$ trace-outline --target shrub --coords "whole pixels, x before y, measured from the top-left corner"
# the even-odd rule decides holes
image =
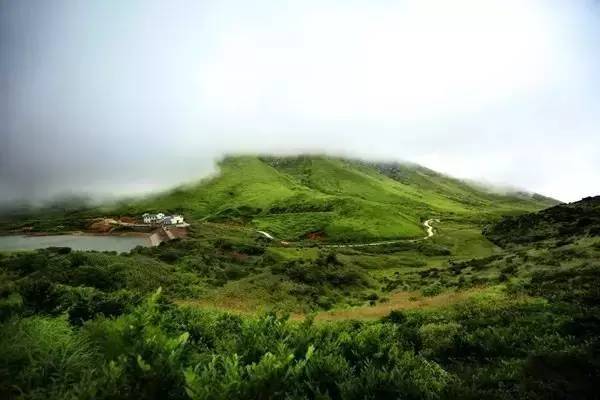
[[[60,310],[68,312],[69,321],[74,325],[80,325],[84,322],[99,316],[117,316],[122,314],[128,309],[138,304],[141,300],[140,296],[132,292],[125,290],[110,293],[106,293],[90,287],[72,287],[64,286],[60,288],[61,292],[61,303]]]
[[[419,328],[419,336],[421,341],[423,353],[429,356],[444,356],[450,352],[454,348],[456,339],[461,329],[461,325],[455,322],[447,322],[445,323],[430,323],[424,325]]]
[[[0,298],[0,322],[4,321],[13,315],[23,310],[23,299],[19,293],[10,293],[9,295],[3,298]]]
[[[97,266],[81,265],[80,267],[74,268],[69,277],[69,283],[76,286],[80,285],[94,287],[103,290],[112,290],[117,288],[123,283],[116,279],[113,272],[112,274],[112,268],[105,268],[101,266]]]
[[[131,313],[112,319],[101,317],[84,325],[84,336],[101,350],[107,361],[111,361],[125,372],[126,380],[122,390],[137,398],[146,399],[182,397],[183,393],[183,375],[181,369],[185,347],[189,337],[186,331],[178,335],[174,335],[164,331],[159,324],[161,314],[166,310],[161,310],[160,289],[155,294]]]
[[[20,394],[25,394],[30,398],[65,398],[69,396],[72,386],[82,381],[86,372],[98,362],[97,356],[88,342],[73,331],[64,317],[55,318],[34,316],[26,318],[14,318],[2,324],[0,330],[0,397],[5,398],[12,398]]]
[[[24,307],[35,313],[55,314],[59,310],[60,302],[60,293],[55,284],[51,281],[47,279],[42,279],[28,278],[21,282],[19,289],[19,291],[23,299]]]
[[[435,296],[441,293],[443,289],[443,286],[438,282],[432,284],[421,289],[421,292],[423,296],[429,296],[427,297]]]

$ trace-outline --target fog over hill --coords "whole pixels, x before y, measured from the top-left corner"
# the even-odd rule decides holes
[[[317,152],[375,160],[408,160],[457,177],[513,186],[567,201],[600,193],[600,77],[600,9],[597,1],[461,1],[446,3],[423,1],[377,2],[306,1],[281,4],[181,0],[171,5],[160,1],[96,2],[76,4],[63,0],[46,3],[25,0],[0,4],[0,201],[48,199],[63,193],[86,193],[99,198],[147,192],[170,187],[215,172],[214,161],[229,153],[266,153],[289,154]]]

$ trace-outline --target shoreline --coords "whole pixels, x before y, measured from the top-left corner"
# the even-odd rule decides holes
[[[115,233],[109,232],[105,233],[89,231],[79,231],[49,232],[37,232],[11,231],[9,232],[0,232],[0,237],[5,236],[13,236],[36,237],[59,236],[64,236],[68,235],[75,236],[96,236],[119,237],[141,237],[148,238],[155,232],[125,232]]]
[[[149,232],[132,231],[118,232],[100,232],[76,230],[74,231],[66,231],[54,233],[48,232],[32,232],[24,231],[0,232],[0,237],[18,236],[25,238],[71,236],[86,237],[102,237],[125,238],[139,238],[144,239],[148,247],[156,247],[162,243],[177,239],[181,239],[187,236],[187,228],[182,232],[180,227],[172,230],[168,230],[163,227],[156,228]]]

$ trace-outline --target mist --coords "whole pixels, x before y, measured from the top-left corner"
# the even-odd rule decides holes
[[[566,201],[600,193],[600,4],[590,0],[552,1],[300,1],[296,2],[192,1],[0,1],[0,202],[41,201],[60,195],[86,193],[97,200],[146,193],[199,179],[215,172],[215,161],[229,153],[266,153],[289,154],[315,152],[378,160],[407,160],[461,178],[522,188]]]

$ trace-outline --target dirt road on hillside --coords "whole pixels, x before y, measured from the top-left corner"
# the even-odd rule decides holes
[[[426,230],[427,235],[425,237],[417,239],[400,239],[384,241],[373,242],[365,243],[341,244],[327,244],[320,246],[327,248],[346,248],[359,247],[374,246],[391,244],[407,242],[415,242],[428,239],[435,235],[435,229],[431,224],[434,222],[440,222],[440,219],[427,219],[423,224]],[[267,238],[271,240],[277,240],[272,235],[267,232],[258,230],[256,232]],[[293,242],[285,242],[286,245],[293,245]]]
[[[275,238],[267,232],[258,230],[256,232],[260,234],[269,239],[274,240],[275,240]]]
[[[423,239],[426,239],[432,237],[434,234],[434,229],[431,225],[432,222],[438,222],[439,224],[440,220],[438,219],[430,219],[426,221],[422,224],[426,227],[427,232],[427,236]]]

